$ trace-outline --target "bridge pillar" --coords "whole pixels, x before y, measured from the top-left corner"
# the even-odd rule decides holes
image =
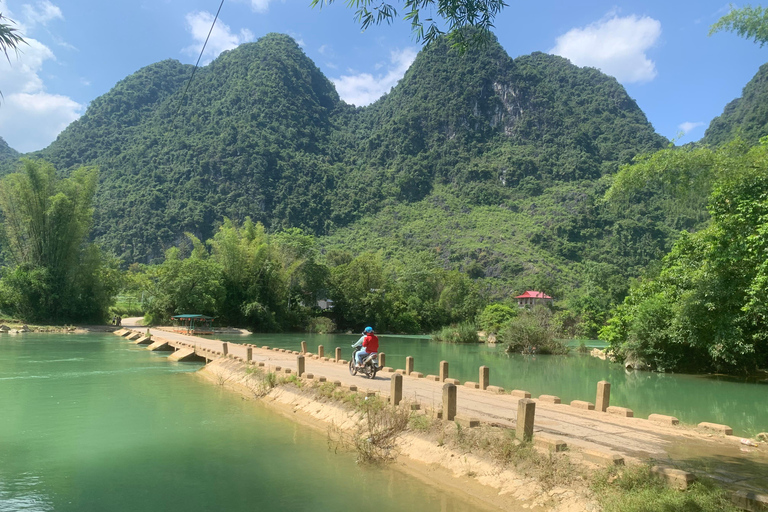
[[[251,363],[253,358],[252,356],[253,352],[253,348],[249,346],[246,350],[246,361],[247,363]]]
[[[595,410],[605,412],[609,406],[610,398],[610,384],[606,381],[600,381],[597,385],[597,393],[595,406]]]
[[[336,347],[335,350],[335,358],[336,362],[339,362],[341,360],[342,356],[342,350],[340,347]]]
[[[518,401],[518,406],[516,432],[516,438],[521,441],[529,441],[532,439],[534,426],[535,408],[536,403],[533,400],[524,398]]]
[[[486,366],[481,366],[479,369],[479,384],[481,390],[486,390],[489,385],[489,380],[490,368]]]
[[[303,355],[298,355],[297,358],[297,373],[299,377],[302,377],[305,373],[305,356]]]
[[[318,347],[317,354],[319,358],[323,358],[324,356],[324,347],[323,345],[319,345]]]
[[[379,367],[384,367],[385,365],[385,353],[379,353],[377,357]]]
[[[446,361],[441,361],[439,367],[439,380],[440,382],[444,382],[446,378],[448,378],[449,363]]]
[[[407,356],[406,358],[405,371],[405,375],[409,375],[413,372],[414,366],[414,358],[411,356]]]
[[[398,406],[402,399],[403,377],[401,374],[393,374],[391,381],[391,392],[390,394],[393,407],[394,406]]]
[[[222,345],[222,352],[224,356],[227,356],[228,354],[228,344],[227,342],[223,342]]]
[[[457,409],[457,388],[455,384],[448,383],[443,386],[443,420],[449,421],[453,421],[456,415]]]
[[[307,345],[306,341],[301,341],[301,353],[303,354],[307,353]]]

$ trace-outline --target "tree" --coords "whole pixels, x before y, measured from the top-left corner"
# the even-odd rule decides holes
[[[5,17],[0,12],[0,49],[5,55],[10,63],[9,49],[18,52],[18,47],[22,44],[26,44],[25,40],[19,35],[17,29],[12,26],[16,23],[9,18]]]
[[[601,334],[619,358],[641,360],[655,370],[749,372],[768,364],[768,269],[765,256],[768,252],[768,138],[763,138],[760,145],[751,148],[738,141],[709,152],[706,159],[710,193],[708,209],[712,219],[709,226],[694,234],[684,233],[658,267],[633,286],[624,303],[618,306]],[[651,178],[661,174],[672,183],[683,185],[690,182],[686,169],[699,168],[701,152],[680,151],[680,167],[656,170],[645,168]],[[644,167],[652,158],[638,164]],[[669,161],[660,157],[659,162]]]
[[[489,31],[494,27],[493,22],[496,16],[507,4],[502,0],[405,0],[403,7],[404,14],[403,21],[410,21],[413,33],[416,39],[424,44],[429,44],[446,32],[441,27],[441,21],[448,24],[449,37],[454,47],[464,50],[471,45],[488,41]],[[372,25],[391,24],[398,15],[396,6],[385,1],[361,0],[350,0],[347,5],[356,9],[355,18],[364,30]],[[311,7],[329,5],[335,0],[312,0]],[[424,11],[431,11],[436,10],[437,18],[421,16]]]
[[[58,179],[54,167],[47,162],[24,159],[22,165],[22,172],[7,175],[0,183],[0,210],[3,222],[0,233],[6,258],[12,265],[4,269],[2,283],[2,301],[5,306],[26,319],[62,322],[102,320],[118,285],[115,262],[103,256],[96,246],[86,243],[93,217],[92,201],[98,179],[97,169],[85,167],[75,170],[69,178]]]
[[[726,15],[719,19],[715,24],[710,27],[709,35],[722,31],[735,32],[740,36],[748,39],[752,39],[754,43],[760,43],[761,47],[768,43],[768,9],[760,7],[753,7],[748,5],[742,8],[733,9]]]

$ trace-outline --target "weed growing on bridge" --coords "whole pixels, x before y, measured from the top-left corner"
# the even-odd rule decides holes
[[[567,454],[559,453],[541,453],[534,448],[532,443],[520,443],[514,436],[514,430],[485,425],[475,428],[464,428],[457,423],[447,425],[443,432],[443,444],[467,453],[486,456],[503,467],[512,465],[519,474],[536,478],[545,490],[558,486],[569,484],[580,473],[580,469],[572,464]]]
[[[329,429],[328,435],[329,447],[334,448],[343,447],[353,449],[357,454],[357,463],[384,463],[394,461],[397,455],[397,438],[407,429],[410,415],[410,410],[403,405],[393,408],[378,396],[370,397],[360,393],[344,393],[341,397],[341,401],[352,408],[359,416],[354,428],[350,431],[345,431],[337,425],[332,425]],[[329,391],[328,387],[318,387],[318,391],[327,395]],[[331,396],[336,395],[337,391],[331,391]]]
[[[731,505],[727,491],[718,487],[710,480],[695,481],[686,491],[680,491],[670,487],[656,475],[652,473],[649,464],[624,468],[610,468],[597,473],[593,478],[592,487],[604,512],[646,512],[656,511],[735,512],[741,510]]]

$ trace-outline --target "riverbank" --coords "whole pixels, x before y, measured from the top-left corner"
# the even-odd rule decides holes
[[[446,423],[443,428],[421,433],[408,428],[397,436],[395,465],[414,477],[441,488],[448,496],[453,493],[469,494],[481,504],[477,510],[549,510],[561,512],[572,512],[599,509],[585,479],[572,474],[567,485],[545,485],[527,472],[522,472],[476,453],[472,453],[450,446],[451,430],[456,430],[455,423]],[[330,442],[335,444],[333,433],[340,431],[348,435],[357,431],[361,420],[359,411],[350,406],[352,391],[340,389],[337,400],[323,398],[319,390],[321,383],[302,384],[297,379],[277,380],[274,388],[265,383],[265,374],[233,359],[219,359],[210,363],[197,373],[214,384],[228,388],[249,399],[257,399],[278,412],[320,432],[328,432]],[[423,417],[426,422],[432,422],[426,412],[413,412],[415,417]],[[554,457],[566,457],[564,453]]]

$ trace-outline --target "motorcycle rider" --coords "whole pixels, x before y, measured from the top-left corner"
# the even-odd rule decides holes
[[[361,368],[362,362],[368,355],[378,352],[378,339],[372,327],[369,326],[364,329],[363,334],[356,343],[351,346],[354,348],[362,345],[363,349],[356,353],[356,365]]]

